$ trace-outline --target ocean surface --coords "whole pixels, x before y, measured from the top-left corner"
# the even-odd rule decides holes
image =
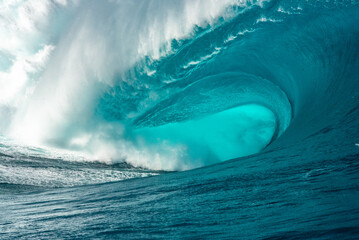
[[[172,0],[3,0],[0,4],[0,239],[359,239],[359,1],[353,0]]]

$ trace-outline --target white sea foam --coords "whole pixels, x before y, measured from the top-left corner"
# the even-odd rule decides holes
[[[186,69],[190,67],[198,65],[203,62],[209,59],[210,59],[216,55],[217,55],[221,52],[221,48],[215,48],[215,49],[211,54],[201,57],[199,60],[191,61],[182,67],[185,69]]]
[[[282,20],[278,19],[268,18],[263,16],[261,17],[258,19],[257,19],[256,23],[271,22],[275,23],[278,22],[282,22]]]
[[[124,136],[132,133],[125,123],[102,123],[93,117],[94,101],[102,92],[103,86],[112,86],[116,75],[120,76],[125,83],[139,89],[146,88],[147,84],[126,77],[125,72],[146,58],[157,60],[172,53],[172,40],[180,41],[192,37],[197,27],[215,26],[219,17],[225,20],[233,18],[236,13],[233,7],[246,8],[254,5],[263,6],[264,0],[257,1],[249,0],[178,0],[174,1],[152,0],[135,2],[131,1],[31,0],[5,0],[0,3],[0,35],[9,37],[0,39],[0,58],[10,59],[10,66],[0,73],[0,117],[7,120],[0,127],[0,133],[34,144],[46,144],[88,152],[95,159],[103,159],[104,161],[125,160],[137,166],[142,166],[158,169],[172,169],[178,167],[180,156],[184,150],[183,146],[168,147],[168,152],[159,154],[146,146],[139,147],[133,144],[133,140]],[[198,63],[190,62],[188,66],[197,64],[204,59],[199,59]],[[148,72],[149,77],[154,74],[153,70]],[[212,57],[217,52],[203,58]]]

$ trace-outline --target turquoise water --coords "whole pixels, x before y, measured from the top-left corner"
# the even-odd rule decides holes
[[[8,37],[0,41],[0,238],[5,239],[158,239],[213,239],[355,239],[359,237],[359,80],[359,3],[355,1],[286,1],[282,0],[254,1],[160,1],[99,1],[57,1],[0,3],[0,34]]]
[[[161,148],[170,148],[179,144],[183,145],[186,151],[189,156],[186,158],[204,159],[205,163],[223,161],[237,157],[253,154],[258,152],[264,148],[271,142],[276,130],[276,119],[273,113],[268,109],[258,105],[245,105],[211,115],[207,117],[180,122],[170,123],[156,127],[140,128],[137,133],[144,138],[144,141],[150,142],[155,145],[162,145]]]

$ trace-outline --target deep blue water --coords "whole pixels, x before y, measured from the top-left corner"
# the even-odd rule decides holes
[[[57,46],[42,65],[31,58],[26,58],[32,68],[26,67],[26,83],[13,95],[0,99],[0,146],[0,239],[272,239],[359,239],[359,1],[298,1],[294,0],[244,1],[93,1],[74,3],[70,1],[64,6],[57,2],[49,2],[49,26],[41,26],[31,39],[24,41],[26,52],[36,54],[45,44]],[[10,67],[25,54],[23,48],[13,48],[0,41],[0,71],[9,73],[21,70]]]

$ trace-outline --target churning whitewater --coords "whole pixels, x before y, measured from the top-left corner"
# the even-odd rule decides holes
[[[356,0],[134,0],[1,0],[0,8],[0,238],[76,239],[198,238],[245,239],[354,239],[359,237],[359,4]]]
[[[261,13],[255,19],[251,19],[252,26],[246,26],[246,22],[232,26],[238,17],[256,8],[262,10],[265,1],[146,1],[138,3],[131,1],[90,2],[54,1],[36,1],[10,2],[2,3],[2,30],[4,36],[11,36],[1,41],[2,76],[1,100],[2,134],[29,144],[79,151],[88,155],[88,159],[110,162],[127,162],[135,166],[154,169],[179,170],[197,167],[259,152],[286,129],[291,119],[291,107],[286,95],[277,84],[264,77],[234,69],[225,69],[212,61],[228,61],[227,67],[235,64],[231,55],[238,47],[233,46],[233,51],[227,51],[236,37],[243,37],[259,29],[264,18]],[[222,29],[226,29],[227,33],[221,33]]]

